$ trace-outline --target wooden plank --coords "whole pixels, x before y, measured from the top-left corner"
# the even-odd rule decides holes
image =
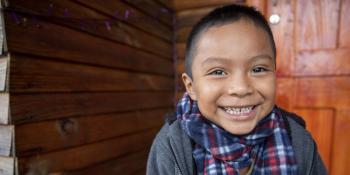
[[[8,62],[8,57],[3,57],[5,58],[0,58],[0,91],[5,91],[7,80],[7,74],[8,76],[7,72]]]
[[[309,51],[299,52],[296,58],[296,68],[295,75],[308,76],[332,75],[350,75],[350,62],[348,57],[350,54],[350,49],[337,49],[335,50],[327,50],[313,51]]]
[[[52,152],[31,157],[20,157],[19,162],[20,174],[23,174],[36,171],[39,169],[45,172],[58,172],[62,170],[71,171],[86,168],[91,166],[97,163],[117,158],[135,152],[141,151],[149,148],[155,135],[158,131],[153,129],[151,130],[144,131],[134,134],[125,136],[99,142],[54,152]]]
[[[176,91],[185,91],[185,89],[182,79],[182,73],[185,73],[184,62],[183,58],[182,60],[181,58],[179,61],[178,59],[177,66],[177,72],[178,72],[176,76],[175,82],[176,84],[176,88],[175,86]]]
[[[172,41],[172,29],[167,26],[160,23],[155,19],[146,15],[145,14],[130,6],[120,1],[110,0],[105,0],[103,4],[94,0],[74,0],[80,3],[90,7],[90,8],[95,9],[111,16],[115,16],[117,14],[124,14],[122,18],[128,18],[126,22],[136,27],[168,41]],[[124,15],[129,14],[126,16]],[[128,11],[128,13],[125,12]]]
[[[129,134],[152,128],[157,128],[164,123],[164,115],[172,110],[169,108],[160,108],[162,109],[141,110],[124,113],[117,113],[97,115],[91,115],[74,118],[67,118],[27,124],[19,125],[16,126],[16,156],[22,156],[35,155],[57,150],[90,143],[112,138],[118,136]]]
[[[276,103],[278,106],[283,108],[287,110],[291,110],[295,102],[295,80],[294,78],[286,77],[277,77],[277,81],[276,86],[277,84],[276,91]]]
[[[348,174],[348,164],[350,161],[350,141],[349,137],[350,129],[350,116],[349,118],[350,111],[349,107],[347,108],[337,109],[336,113],[336,117],[334,131],[333,143],[330,174],[335,175],[344,175]]]
[[[0,156],[10,156],[12,143],[12,139],[14,132],[14,126],[12,125],[0,125]]]
[[[269,3],[265,2],[267,6],[266,14],[267,18],[274,13],[277,14],[283,15],[281,18],[279,23],[275,25],[270,25],[272,31],[274,36],[277,52],[276,58],[277,68],[277,76],[288,76],[293,75],[294,71],[294,64],[295,60],[294,51],[294,41],[295,37],[294,32],[295,17],[294,10],[296,1],[284,0],[280,0],[274,4],[273,2]],[[263,4],[260,6],[264,6],[263,1],[258,1]]]
[[[42,19],[71,27],[77,30],[79,30],[111,40],[117,41],[129,45],[133,47],[142,49],[160,56],[166,57],[171,59],[172,51],[171,43],[165,41],[148,33],[130,26],[126,23],[124,18],[114,18],[99,13],[91,9],[71,1],[65,1],[53,0],[49,1],[43,0],[38,0],[35,4],[28,1],[14,0],[9,2],[8,8],[15,9],[12,14],[17,16],[19,18],[27,18],[26,23],[33,23],[38,26],[42,24]],[[16,12],[24,12],[32,15],[26,16]],[[172,23],[171,18],[168,22]],[[154,42],[149,42],[151,40]]]
[[[246,0],[246,5],[251,6],[252,6],[258,10],[264,15],[267,16],[267,9],[268,7],[266,6],[271,5],[273,4],[273,2],[271,3],[266,2],[269,0]],[[277,1],[280,3],[281,1],[282,0]]]
[[[88,93],[47,93],[25,94],[11,94],[11,117],[13,122],[17,124],[22,123],[26,123],[51,119],[55,119],[76,116],[82,116],[96,114],[113,113],[117,112],[137,110],[153,108],[170,107],[173,105],[173,91],[165,92],[128,92],[116,93],[112,92]]]
[[[180,27],[177,31],[176,29],[176,42],[181,43],[186,43],[189,35],[192,29],[192,27],[185,27],[181,28]]]
[[[8,124],[9,122],[9,94],[7,93],[0,93],[0,124]]]
[[[176,11],[180,11],[192,9],[197,8],[201,8],[210,6],[214,6],[225,5],[235,3],[244,3],[244,1],[242,0],[199,0],[201,1],[195,0],[174,0],[174,7]]]
[[[129,175],[134,174],[141,169],[146,168],[147,158],[149,150],[143,150],[138,152],[137,152],[121,157],[117,159],[107,161],[103,163],[92,166],[82,170],[80,170],[73,172],[68,172],[65,174],[70,175],[87,175],[106,174],[104,175],[111,174],[120,174]],[[145,174],[145,171],[142,173]]]
[[[186,43],[176,43],[176,44],[175,48],[176,46],[177,58],[180,59],[184,59],[185,57],[185,55]]]
[[[155,0],[156,2],[161,4],[163,6],[169,9],[170,10],[174,10],[174,5],[173,0]]]
[[[182,97],[182,92],[185,92],[186,90],[186,89],[182,81],[181,76],[182,75],[178,75],[179,79],[178,77],[178,87],[176,88],[178,93],[179,91],[181,94]],[[176,101],[178,101],[177,99]]]
[[[146,167],[143,168],[138,170],[132,175],[144,175],[146,172]]]
[[[347,9],[350,9],[350,0],[342,0],[341,3],[340,25],[339,36],[339,46],[341,47],[345,47],[349,48],[350,46],[350,39],[349,35],[350,31],[350,20],[349,15],[350,17],[350,11]]]
[[[178,58],[176,62],[177,65],[175,66],[177,67],[176,70],[178,74],[179,75],[180,75],[185,72],[185,60],[182,58]]]
[[[331,49],[337,47],[337,32],[339,31],[338,24],[339,20],[340,0],[330,0],[310,1],[298,0],[296,7],[296,20],[298,25],[296,25],[296,33],[297,49],[300,50],[325,49]]]
[[[331,152],[333,137],[333,129],[335,117],[335,110],[333,109],[327,109],[321,108],[317,109],[305,108],[299,108],[292,111],[297,113],[298,115],[302,116],[306,123],[307,129],[309,131],[310,131],[317,144],[318,149],[322,159],[324,162],[328,170],[330,169],[331,157]]]
[[[176,13],[176,20],[177,22],[175,27],[179,30],[180,29],[186,27],[193,27],[203,16],[207,14],[211,11],[215,9],[218,6],[211,6],[209,7],[201,8],[189,10],[187,10]]]
[[[348,108],[350,105],[350,96],[349,92],[350,86],[350,77],[347,76],[343,77],[325,77],[303,78],[298,78],[296,82],[296,94],[303,94],[301,95],[296,95],[296,105],[302,107],[327,107]]]
[[[16,54],[13,54],[11,60],[11,67],[10,72],[11,79],[10,84],[12,92],[56,92],[99,91],[127,91],[138,90],[169,91],[174,89],[174,82],[172,77],[167,77],[163,76],[117,70],[103,68],[92,66],[67,63],[41,59],[39,58]]]
[[[14,166],[15,162],[13,157],[8,157],[0,156],[0,174],[3,175],[14,175]]]
[[[8,22],[6,26],[8,46],[10,52],[14,52],[30,54],[45,57],[80,63],[116,68],[120,68],[144,72],[149,72],[170,75],[172,75],[173,70],[168,68],[172,66],[172,62],[156,56],[115,42],[84,34],[84,33],[54,24],[50,23],[40,23],[40,27],[35,27],[35,25],[31,25],[23,26],[23,24],[18,25],[11,20],[11,13],[5,13],[5,17]]]
[[[153,0],[122,0],[132,5],[135,8],[139,9],[139,10],[144,12],[157,20],[165,24],[170,27],[172,27],[173,23],[173,12],[170,10],[166,8],[165,8],[159,3]]]

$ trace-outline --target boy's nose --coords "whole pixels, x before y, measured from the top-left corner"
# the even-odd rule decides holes
[[[253,92],[253,90],[249,81],[248,78],[244,77],[236,77],[231,79],[228,87],[228,93],[229,95],[241,97],[252,94]]]

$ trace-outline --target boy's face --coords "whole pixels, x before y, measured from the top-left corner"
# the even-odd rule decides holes
[[[192,79],[185,73],[182,77],[187,90],[193,100],[198,101],[199,108],[203,116],[220,126],[230,133],[239,135],[246,134],[253,130],[259,121],[268,114],[270,113],[275,103],[275,64],[274,57],[270,41],[266,32],[249,21],[240,20],[232,23],[210,28],[201,35],[197,43],[197,48],[192,65]]]

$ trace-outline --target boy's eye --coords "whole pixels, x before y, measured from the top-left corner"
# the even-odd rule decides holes
[[[254,74],[255,73],[259,73],[268,71],[269,70],[263,67],[257,67],[252,70]]]
[[[214,70],[210,72],[209,75],[226,75],[226,73],[222,70]]]

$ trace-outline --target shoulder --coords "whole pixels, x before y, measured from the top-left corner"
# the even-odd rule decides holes
[[[164,117],[164,123],[163,125],[157,134],[153,141],[152,147],[162,148],[166,149],[166,148],[170,147],[170,139],[172,136],[173,135],[180,134],[181,132],[179,121],[176,118],[174,114],[166,114]]]
[[[172,125],[166,122],[159,131],[154,139],[152,145],[151,150],[152,152],[155,148],[157,152],[160,151],[168,151],[166,150],[170,149],[170,138],[169,134],[171,126]]]
[[[182,144],[184,142],[181,138],[182,132],[179,122],[176,120],[171,122],[167,121],[162,127],[156,136],[152,144],[148,157],[146,175],[163,174],[173,174],[180,170],[180,166],[177,159],[182,152],[177,150],[178,144]]]
[[[157,134],[154,140],[153,141],[151,148],[149,152],[147,163],[146,173],[147,175],[160,174],[171,174],[171,171],[169,171],[174,163],[174,159],[171,153],[170,141],[168,136],[170,124],[165,123]]]
[[[182,129],[181,131],[180,125],[178,120],[170,120],[172,121],[167,120],[164,124],[160,130],[157,134],[153,142],[153,145],[158,145],[162,147],[169,147],[170,145],[170,139],[175,136],[182,134]]]
[[[147,174],[174,174],[178,174],[177,172],[183,172],[179,174],[193,174],[194,174],[194,163],[192,157],[192,143],[190,139],[187,135],[182,129],[179,120],[172,120],[165,123],[157,135],[152,144],[148,159],[147,166]]]

